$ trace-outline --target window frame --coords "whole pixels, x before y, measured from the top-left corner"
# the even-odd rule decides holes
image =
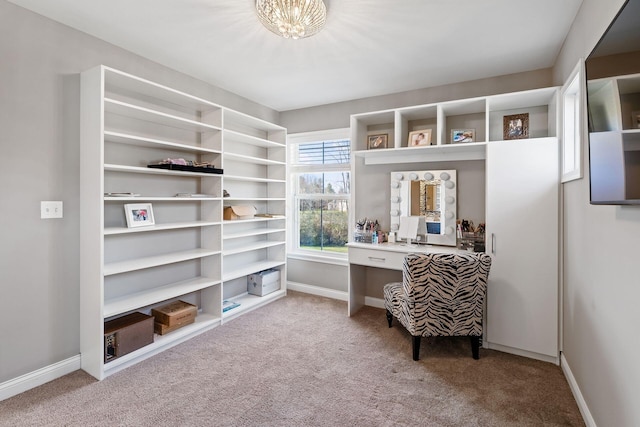
[[[325,141],[346,140],[350,143],[351,137],[350,128],[335,129],[288,134],[287,141],[289,156],[288,178],[290,185],[287,196],[290,209],[289,216],[292,220],[288,222],[288,256],[295,259],[307,260],[342,265],[346,265],[348,258],[348,254],[304,249],[299,247],[299,230],[300,218],[298,186],[297,176],[301,173],[348,172],[351,184],[353,178],[351,174],[351,162],[340,164],[303,165],[297,164],[296,150],[299,145],[307,143],[317,143]],[[318,199],[323,200],[327,198],[347,200],[347,204],[351,205],[351,193],[339,195],[335,194],[325,197],[314,195],[303,198],[310,199]],[[348,210],[346,217],[350,218]]]
[[[586,90],[584,60],[580,59],[563,86],[561,91],[562,117],[562,131],[561,148],[562,153],[561,166],[561,182],[564,183],[583,178],[583,144],[585,132],[584,127],[586,120]],[[572,165],[567,166],[567,159],[572,156]]]

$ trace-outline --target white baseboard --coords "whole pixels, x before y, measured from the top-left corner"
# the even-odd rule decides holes
[[[365,305],[383,309],[385,308],[384,303],[384,299],[377,298],[365,296]]]
[[[597,426],[591,414],[578,385],[574,377],[567,361],[562,352],[561,354],[561,367],[566,378],[569,384],[582,416],[585,423],[587,427],[597,427]]]
[[[0,384],[0,401],[4,400],[41,385],[68,374],[77,370],[81,369],[80,354],[67,359],[23,375]]]
[[[305,284],[297,282],[293,282],[289,281],[287,284],[287,289],[330,298],[343,301],[348,301],[348,293],[344,291],[340,291],[317,286]]]

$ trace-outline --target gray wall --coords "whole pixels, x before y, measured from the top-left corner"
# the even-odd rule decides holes
[[[552,69],[543,69],[517,74],[502,76],[402,93],[283,112],[281,114],[281,123],[291,133],[349,127],[351,114],[389,109],[394,108],[504,93],[552,86]],[[366,169],[373,174],[365,179],[369,188],[366,194],[374,194],[381,200],[385,201],[376,212],[371,212],[368,216],[381,219],[386,229],[390,222],[388,217],[389,207],[386,202],[391,198],[380,194],[381,187],[388,191],[389,172],[401,170],[438,169],[454,168],[460,171],[458,178],[460,191],[465,193],[459,196],[459,217],[472,219],[476,222],[484,221],[484,205],[484,165],[479,162],[455,162],[437,165],[431,164],[427,166],[416,163],[401,165],[385,165]],[[288,280],[346,292],[348,271],[346,266],[331,264],[319,264],[308,261],[297,260],[288,266]],[[376,290],[368,294],[372,296],[380,296]],[[324,271],[321,275],[312,274],[319,270]]]
[[[563,309],[563,354],[591,413],[592,418],[598,426],[640,426],[640,407],[637,400],[640,395],[640,365],[638,361],[640,342],[638,338],[640,287],[637,240],[640,235],[640,207],[602,206],[590,206],[589,198],[588,144],[584,141],[583,171],[584,178],[563,185],[564,266]],[[559,83],[564,81],[580,58],[586,58],[624,2],[623,0],[585,0],[557,61],[554,71],[555,80]]]
[[[0,173],[0,217],[3,227],[0,249],[0,300],[2,307],[0,326],[0,383],[79,354],[79,288],[93,284],[79,282],[79,145],[79,72],[103,64],[206,98],[223,105],[272,121],[279,121],[278,113],[132,54],[126,51],[27,11],[4,0],[0,0],[0,147],[5,160]],[[64,219],[40,220],[40,204],[41,200],[62,200],[64,204]]]

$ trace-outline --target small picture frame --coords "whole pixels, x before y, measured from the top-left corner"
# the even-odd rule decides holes
[[[451,132],[451,143],[453,144],[462,143],[475,142],[475,129],[453,129]]]
[[[128,228],[131,228],[145,226],[150,226],[155,224],[155,222],[151,203],[141,203],[139,204],[125,204],[124,207],[126,220]]]
[[[369,150],[378,149],[384,149],[388,148],[388,134],[377,134],[375,135],[368,135],[367,140],[367,146]]]
[[[413,131],[409,133],[408,140],[408,146],[410,147],[427,146],[431,145],[431,137],[432,129],[423,129],[421,130]]]
[[[508,115],[503,117],[503,139],[505,140],[524,139],[529,138],[529,113],[524,113],[522,114]]]

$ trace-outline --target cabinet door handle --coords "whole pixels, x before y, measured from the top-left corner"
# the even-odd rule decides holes
[[[377,257],[373,257],[369,256],[368,258],[370,261],[374,261],[385,262],[386,260],[386,258]]]
[[[494,233],[491,234],[492,247],[491,251],[495,256],[496,252],[496,238]]]

